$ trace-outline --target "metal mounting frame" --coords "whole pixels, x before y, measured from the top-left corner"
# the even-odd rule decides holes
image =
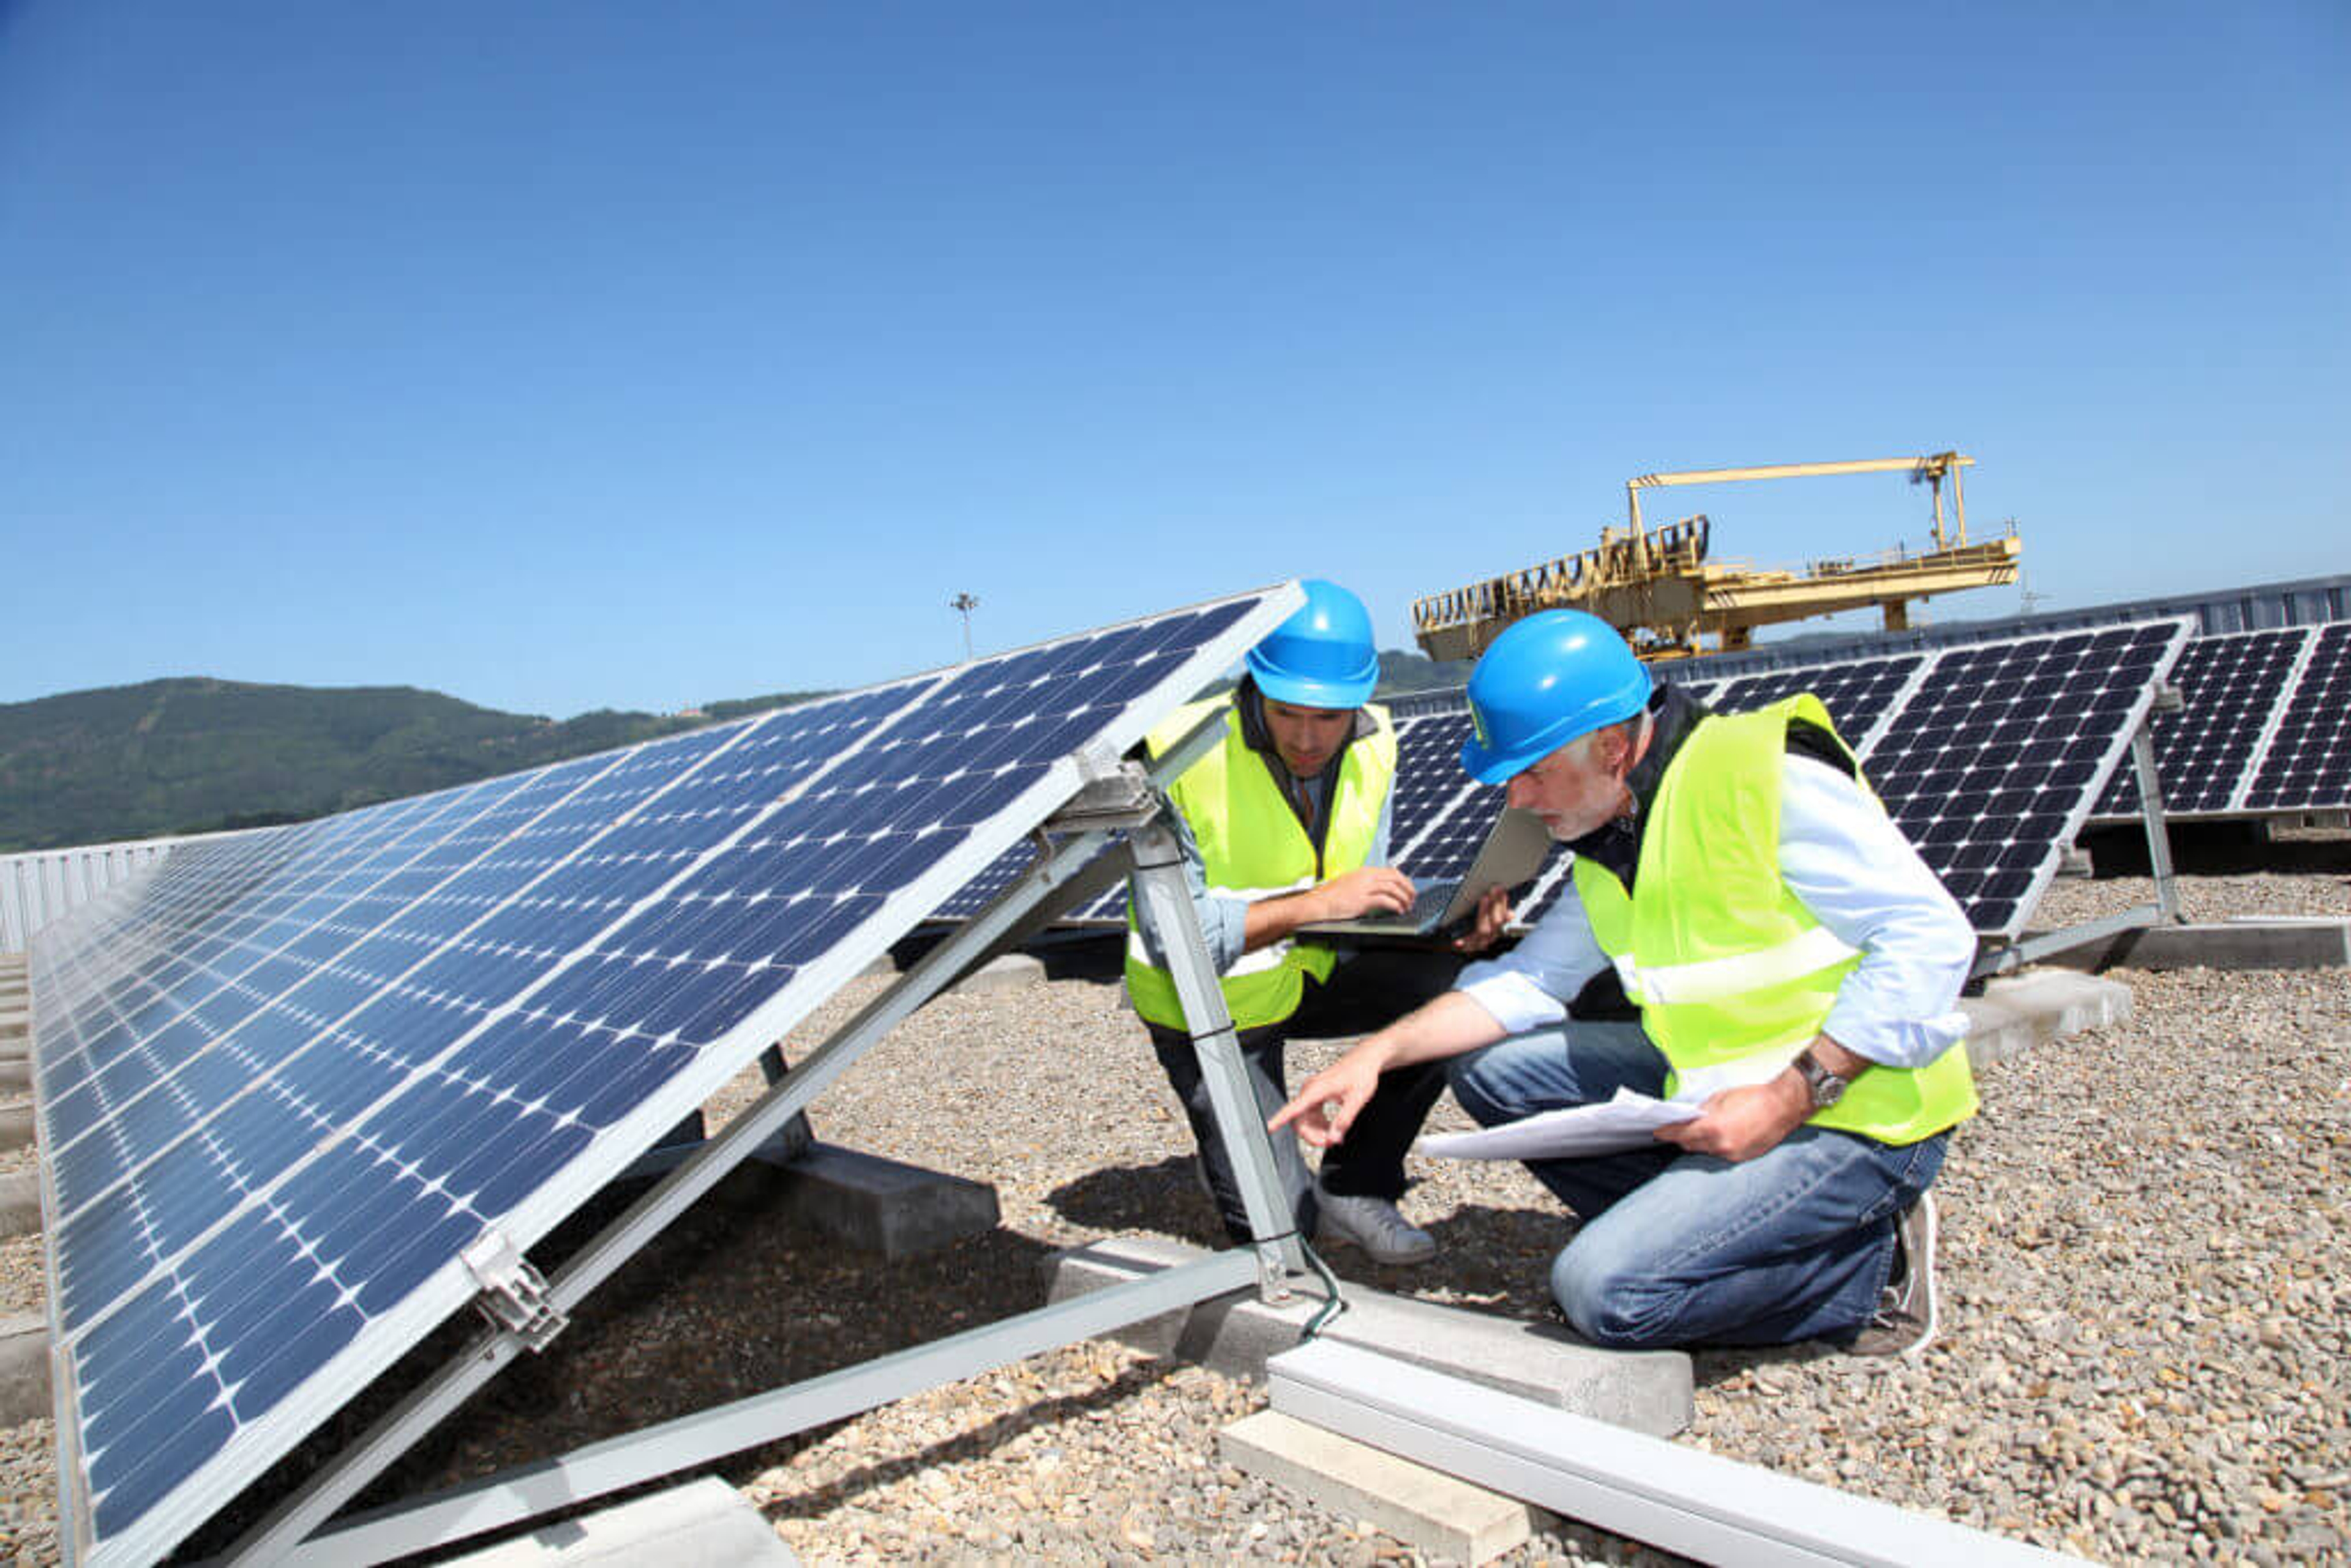
[[[1286,1298],[1289,1274],[1305,1267],[1223,997],[1185,883],[1158,792],[1218,740],[1221,723],[1212,715],[1150,768],[1081,757],[1084,781],[1067,813],[1043,825],[1070,831],[983,912],[946,937],[556,1270],[521,1327],[498,1326],[477,1335],[231,1546],[228,1563],[353,1563],[403,1555],[515,1523],[1071,1343],[1255,1284],[1264,1297]],[[1130,1284],[1088,1294],[932,1343],[608,1440],[571,1453],[329,1526],[329,1518],[507,1364],[545,1343],[572,1309],[742,1161],[757,1154],[860,1057],[931,998],[1078,902],[1099,893],[1122,864],[1131,864],[1137,893],[1161,930],[1186,1017],[1207,1024],[1196,1040],[1204,1073],[1257,1241]],[[506,1322],[486,1291],[481,1305],[502,1326]]]

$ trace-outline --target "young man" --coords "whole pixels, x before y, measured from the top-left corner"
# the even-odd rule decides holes
[[[1286,1040],[1359,1034],[1444,991],[1459,968],[1458,956],[1384,954],[1351,959],[1292,935],[1305,924],[1409,909],[1416,890],[1386,860],[1397,744],[1384,709],[1367,704],[1379,673],[1371,622],[1359,599],[1334,583],[1306,581],[1307,604],[1247,654],[1247,674],[1229,698],[1182,710],[1150,737],[1156,756],[1222,706],[1224,741],[1174,782],[1168,792],[1196,911],[1263,1114],[1270,1115],[1284,1100]],[[1301,1233],[1353,1242],[1382,1264],[1420,1263],[1435,1253],[1435,1240],[1399,1214],[1404,1155],[1445,1083],[1442,1068],[1432,1062],[1366,1079],[1354,1137],[1325,1155],[1318,1179],[1309,1175],[1291,1134],[1274,1139],[1275,1160]],[[1136,915],[1131,900],[1127,987],[1199,1143],[1203,1175],[1235,1240],[1250,1239],[1230,1159],[1216,1133],[1189,1030],[1156,932]],[[1461,944],[1464,952],[1492,940],[1489,932]]]
[[[1534,812],[1575,852],[1572,887],[1512,954],[1463,971],[1457,988],[1363,1041],[1272,1118],[1316,1145],[1342,1146],[1379,1074],[1445,1060],[1458,1101],[1485,1125],[1612,1097],[1620,1085],[1661,1097],[1693,1069],[1733,1068],[1747,1082],[1710,1095],[1697,1118],[1659,1131],[1656,1148],[1529,1164],[1583,1222],[1552,1269],[1552,1291],[1572,1325],[1597,1344],[1625,1347],[1834,1340],[1867,1354],[1916,1355],[1934,1335],[1932,1184],[1951,1128],[1977,1107],[1956,1002],[1976,946],[1966,918],[1876,802],[1817,699],[1800,695],[1754,713],[1721,716],[1650,677],[1613,629],[1581,612],[1550,612],[1513,624],[1483,655],[1468,686],[1477,735],[1463,747],[1464,768]],[[1589,981],[1613,967],[1640,1024],[1570,1022],[1566,1010]]]

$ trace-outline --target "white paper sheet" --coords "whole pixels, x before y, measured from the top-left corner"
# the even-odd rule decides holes
[[[1579,1157],[1656,1146],[1656,1129],[1696,1118],[1707,1099],[1725,1089],[1767,1081],[1782,1071],[1802,1048],[1794,1046],[1786,1051],[1681,1075],[1675,1096],[1666,1101],[1621,1088],[1612,1100],[1553,1111],[1474,1132],[1426,1135],[1415,1142],[1415,1153],[1437,1157],[1472,1159],[1519,1159]]]

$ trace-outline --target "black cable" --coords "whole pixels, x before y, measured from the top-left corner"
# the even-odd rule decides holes
[[[1342,1294],[1337,1278],[1310,1245],[1301,1239],[1300,1245],[1305,1258],[1323,1282],[1327,1292],[1323,1306],[1317,1311],[1301,1331],[1300,1343],[1303,1343],[1316,1338],[1331,1322],[1348,1309],[1348,1304]]]

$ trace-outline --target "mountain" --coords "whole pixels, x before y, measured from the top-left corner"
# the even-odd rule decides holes
[[[0,852],[296,821],[616,747],[818,694],[785,693],[716,705],[702,716],[678,716],[600,710],[561,721],[484,708],[439,693],[410,687],[323,688],[245,684],[194,676],[68,694],[0,706]]]

